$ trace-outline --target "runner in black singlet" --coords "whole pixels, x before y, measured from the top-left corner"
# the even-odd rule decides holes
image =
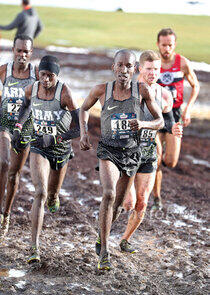
[[[99,99],[102,107],[101,118],[101,139],[98,146],[97,155],[99,159],[100,177],[103,188],[103,196],[99,213],[99,233],[100,246],[98,267],[99,270],[109,270],[111,267],[108,249],[108,241],[112,220],[113,205],[116,197],[116,186],[121,173],[122,184],[117,192],[123,199],[129,191],[140,162],[141,156],[141,151],[139,147],[138,132],[141,128],[160,129],[163,125],[163,119],[159,108],[149,91],[148,87],[144,83],[131,82],[135,69],[136,57],[130,50],[122,50],[116,53],[112,69],[114,73],[116,81],[110,83],[98,85],[92,89],[81,108],[80,117],[80,121],[81,135],[80,146],[82,150],[89,150],[91,147],[87,131],[88,111]],[[144,101],[155,119],[149,122],[142,121],[140,117],[140,108],[143,100]]]
[[[57,79],[60,68],[57,59],[53,56],[44,56],[39,65],[39,81],[26,88],[25,95],[25,99],[20,111],[17,127],[21,129],[22,125],[27,117],[28,112],[32,111],[34,126],[34,135],[31,144],[30,165],[32,180],[35,187],[35,196],[32,208],[32,236],[31,255],[28,260],[28,263],[36,262],[40,262],[39,243],[39,238],[42,228],[44,213],[44,206],[46,199],[49,210],[53,213],[59,209],[59,192],[65,176],[69,159],[72,151],[71,144],[71,139],[79,136],[79,120],[78,115],[79,111],[77,108],[76,103],[72,98],[70,90],[68,86]],[[13,135],[13,141],[15,147],[20,134],[16,131]],[[71,125],[73,122],[76,126],[74,127]]]
[[[25,95],[25,87],[33,83],[38,77],[38,69],[35,69],[29,61],[32,54],[33,41],[30,37],[22,35],[15,37],[13,46],[14,60],[13,62],[0,66],[0,78],[3,84],[3,88],[1,102],[0,129],[0,215],[2,223],[0,234],[2,239],[7,233],[9,227],[9,223],[11,208],[16,193],[18,188],[20,173],[29,153],[29,147],[28,145],[30,141],[33,129],[32,119],[30,115],[22,127],[20,141],[18,142],[16,150],[11,149],[11,138],[13,134],[18,117],[20,108]],[[7,182],[7,187],[6,202],[4,212],[2,207],[6,184]]]

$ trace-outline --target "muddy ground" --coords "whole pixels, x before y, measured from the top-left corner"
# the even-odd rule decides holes
[[[179,163],[175,169],[163,168],[164,176],[162,194],[164,205],[163,211],[156,214],[150,214],[151,199],[145,219],[132,238],[132,242],[138,251],[136,254],[126,255],[119,251],[119,242],[127,221],[128,214],[124,212],[114,226],[110,239],[110,247],[113,270],[102,274],[96,271],[97,257],[94,251],[94,245],[97,234],[97,219],[102,190],[99,181],[99,175],[94,169],[97,162],[96,155],[96,149],[99,132],[99,120],[91,117],[90,132],[94,149],[87,152],[80,151],[78,139],[74,141],[75,157],[69,164],[68,171],[61,192],[61,207],[58,213],[50,214],[46,208],[43,231],[41,237],[41,257],[42,261],[38,267],[29,267],[26,262],[30,240],[30,211],[33,198],[33,191],[28,164],[24,167],[20,183],[20,189],[13,208],[10,230],[8,236],[0,246],[0,295],[19,294],[24,295],[41,294],[91,294],[115,294],[174,295],[179,294],[188,295],[207,295],[207,268],[208,232],[207,216],[209,209],[208,199],[210,172],[210,136],[206,131],[210,126],[209,121],[193,121],[191,127],[186,129]],[[201,164],[192,164],[197,160]]]

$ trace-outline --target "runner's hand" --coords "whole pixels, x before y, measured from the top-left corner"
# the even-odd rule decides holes
[[[172,128],[172,134],[177,137],[182,138],[183,132],[183,127],[180,122],[178,122],[174,124]]]
[[[80,149],[84,151],[88,150],[92,148],[92,145],[90,143],[89,136],[86,134],[82,136],[80,140]]]
[[[136,119],[132,119],[134,120],[129,120],[129,124],[132,131],[137,131],[141,129],[142,128],[141,123],[142,122]]]
[[[17,153],[21,152],[21,145],[20,141],[21,137],[21,133],[19,129],[14,129],[14,130],[11,142],[12,148],[15,149],[16,154]]]
[[[187,127],[191,122],[191,120],[190,111],[189,111],[186,109],[185,109],[182,114],[183,127]]]
[[[39,148],[46,148],[50,146],[52,146],[56,144],[56,137],[54,135],[48,134],[44,134],[44,135],[37,138],[35,142],[34,140],[34,145]]]

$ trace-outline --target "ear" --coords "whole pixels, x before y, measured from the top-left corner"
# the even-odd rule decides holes
[[[114,71],[114,62],[111,67],[111,70]]]

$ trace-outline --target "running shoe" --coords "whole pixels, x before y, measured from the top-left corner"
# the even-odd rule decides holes
[[[98,237],[95,244],[95,251],[98,256],[100,255],[101,247],[101,241],[100,234],[98,234]]]
[[[28,264],[37,263],[41,262],[40,261],[40,253],[39,249],[35,246],[32,246],[30,252],[31,250],[31,254],[27,261]]]
[[[50,212],[53,213],[57,212],[59,210],[60,204],[59,196],[57,196],[56,199],[48,199],[47,202],[47,206]]]
[[[0,234],[0,238],[3,238],[7,235],[9,227],[10,219],[10,215],[6,215],[8,216],[3,216],[3,221],[1,225]]]
[[[107,270],[109,271],[111,269],[110,256],[108,252],[104,252],[104,254],[100,256],[98,263],[98,270]]]
[[[161,197],[155,197],[154,200],[154,202],[151,208],[152,211],[156,211],[161,210],[163,206],[162,207]]]
[[[123,239],[120,243],[121,252],[122,251],[127,253],[131,253],[131,254],[136,252],[136,251],[126,239]]]

